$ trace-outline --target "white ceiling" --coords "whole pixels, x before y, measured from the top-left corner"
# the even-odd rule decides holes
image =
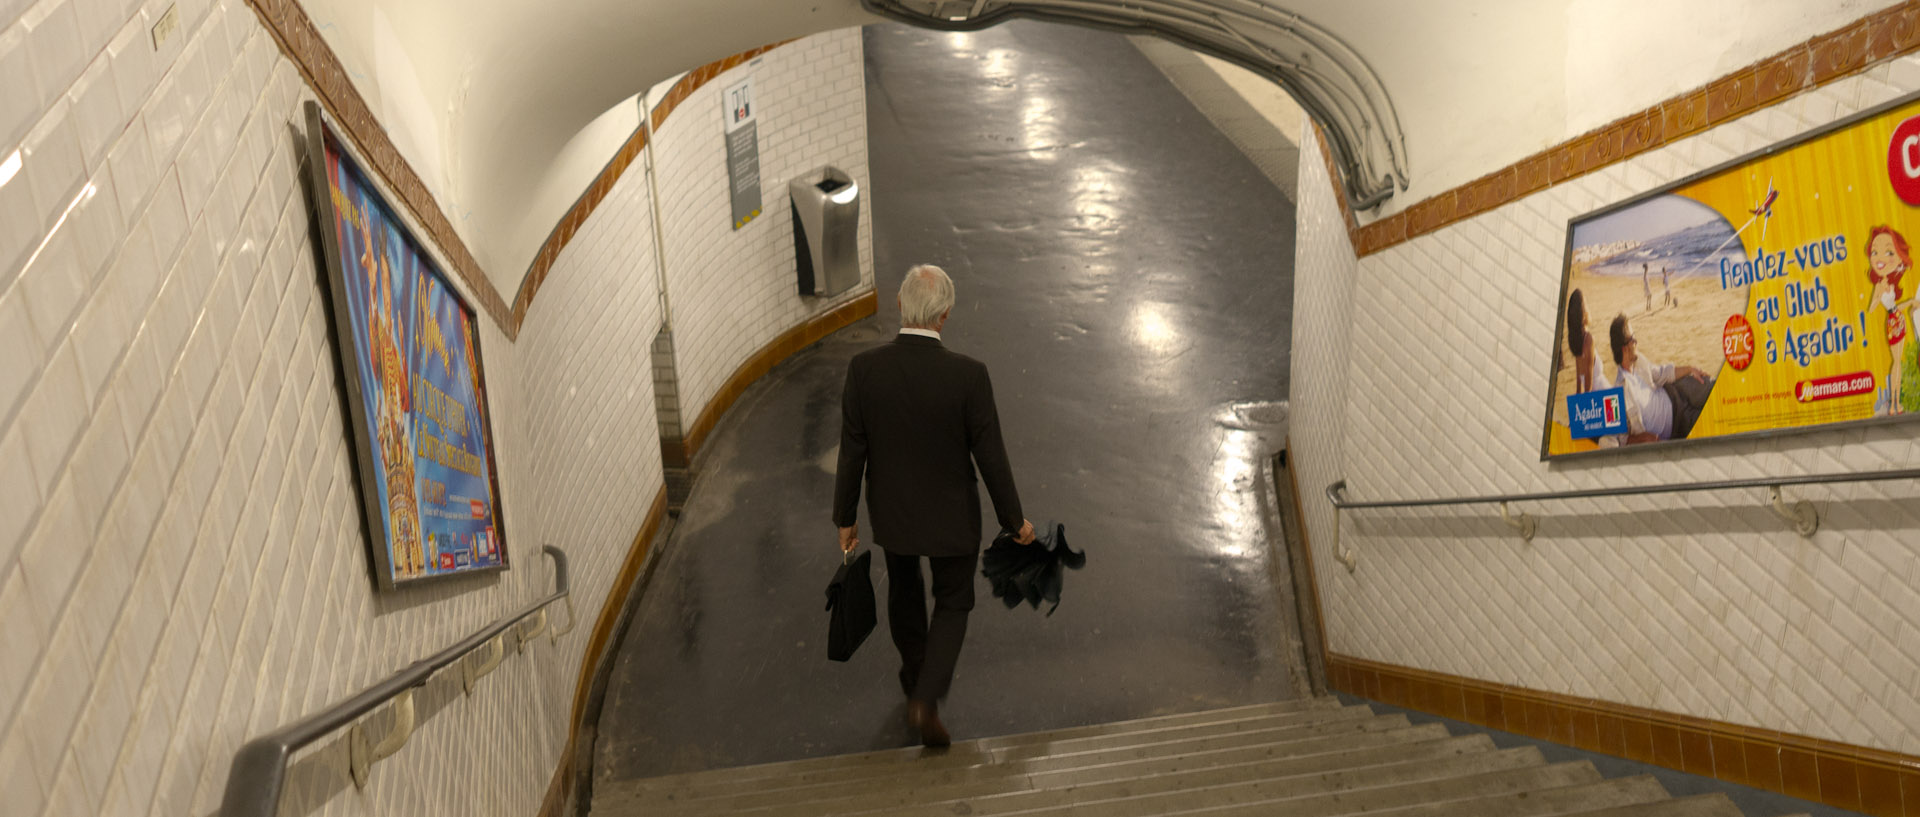
[[[876,20],[851,0],[300,0],[400,148],[435,194],[497,287],[510,299],[542,239],[638,121],[631,98],[683,70],[770,42]],[[1367,59],[1393,99],[1406,138],[1410,185],[1377,211],[1391,213],[1632,111],[1636,111],[1894,3],[1887,0],[1287,0],[1273,3],[1330,29]],[[1259,0],[1193,0],[1198,4]]]

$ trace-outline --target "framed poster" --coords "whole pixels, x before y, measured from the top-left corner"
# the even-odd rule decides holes
[[[1915,298],[1920,276],[1910,272],[1920,236],[1920,96],[1909,96],[1569,222],[1542,448],[1542,460],[1655,446],[1676,447],[1709,439],[1754,437],[1920,417],[1920,371],[1916,371]]]
[[[749,74],[725,89],[722,95],[732,226],[737,231],[761,213],[760,171],[757,144],[757,102],[754,92],[753,76]],[[757,59],[748,68],[758,65]]]
[[[314,102],[307,103],[314,208],[320,223],[337,343],[376,583],[383,590],[440,578],[508,567],[500,517],[499,490],[475,312],[381,197]]]

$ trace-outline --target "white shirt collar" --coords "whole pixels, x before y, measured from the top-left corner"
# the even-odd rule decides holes
[[[939,332],[934,330],[919,328],[903,327],[899,333],[903,335],[915,335],[927,337],[937,340],[941,340],[941,336]]]

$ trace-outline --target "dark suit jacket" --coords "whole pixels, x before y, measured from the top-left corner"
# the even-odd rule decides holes
[[[902,334],[890,343],[862,352],[851,360],[843,394],[843,422],[834,503],[834,521],[840,528],[855,525],[863,475],[874,543],[893,553],[929,556],[962,556],[977,552],[982,538],[980,503],[975,467],[987,487],[1001,527],[1017,531],[1024,520],[1001,433],[986,365],[946,348],[935,338]]]

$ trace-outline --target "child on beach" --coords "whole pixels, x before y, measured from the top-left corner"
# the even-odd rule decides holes
[[[1908,332],[1908,315],[1913,301],[1901,299],[1904,273],[1911,267],[1909,246],[1903,236],[1885,224],[1870,229],[1868,240],[1869,279],[1873,287],[1870,298],[1886,309],[1885,327],[1886,339],[1892,361],[1886,379],[1886,385],[1880,392],[1875,409],[1875,415],[1904,413],[1903,386],[1903,358]]]

